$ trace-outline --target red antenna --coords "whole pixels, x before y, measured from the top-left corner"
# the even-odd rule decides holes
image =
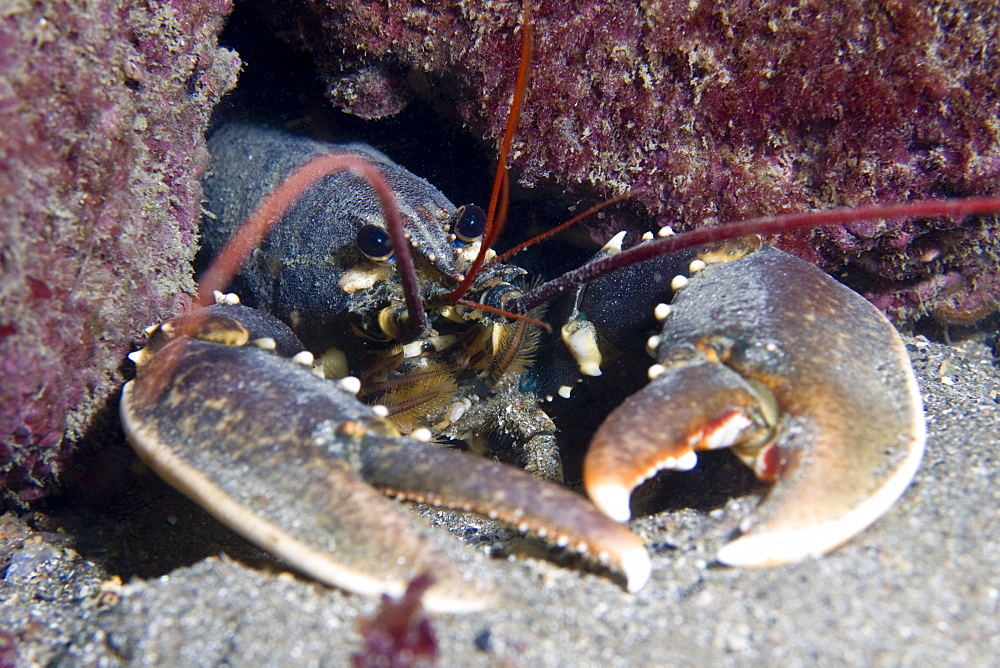
[[[515,84],[515,89],[499,154],[499,160],[487,212],[486,230],[482,238],[479,252],[460,285],[443,298],[449,303],[454,305],[465,296],[482,267],[486,254],[500,234],[505,221],[509,196],[509,172],[507,162],[514,133],[517,127],[523,102],[525,98],[533,51],[533,26],[528,8],[524,6],[522,13],[522,36],[519,68]]]
[[[608,206],[626,199],[631,196],[632,192],[625,192],[608,199],[593,206],[551,229],[541,233],[530,239],[521,243],[499,255],[490,262],[489,266],[505,261],[524,250],[550,238],[571,226]]]
[[[1000,212],[1000,198],[972,198],[914,202],[892,205],[834,209],[763,217],[709,228],[702,228],[642,243],[615,255],[591,262],[548,282],[509,302],[511,312],[525,313],[572,288],[605,276],[622,268],[678,250],[710,242],[725,240],[753,234],[770,235],[798,229],[876,219],[882,220],[951,215],[959,216]]]

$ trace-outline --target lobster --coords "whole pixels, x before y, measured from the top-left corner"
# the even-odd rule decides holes
[[[631,490],[662,469],[685,470],[696,465],[698,451],[730,447],[763,480],[774,484],[766,501],[742,526],[743,536],[722,549],[718,560],[733,565],[773,565],[823,553],[848,540],[882,515],[904,491],[918,468],[925,445],[920,395],[899,334],[875,307],[816,268],[748,236],[836,220],[996,211],[998,200],[947,201],[750,221],[740,226],[646,240],[625,251],[617,237],[581,269],[532,289],[525,270],[502,262],[484,266],[498,228],[477,206],[456,207],[431,185],[364,144],[332,145],[259,126],[233,124],[213,133],[203,239],[210,252],[224,254],[243,233],[245,220],[264,217],[270,231],[252,231],[235,289],[244,303],[220,292],[217,304],[149,329],[147,347],[133,355],[138,376],[123,388],[122,420],[133,447],[161,476],[242,535],[315,579],[361,594],[402,594],[408,581],[427,572],[435,582],[424,598],[430,610],[462,611],[481,606],[487,594],[383,495],[478,513],[513,525],[619,573],[631,592],[643,587],[652,569],[646,547],[626,528]],[[578,375],[599,375],[607,355],[628,348],[653,355],[648,385],[627,399],[598,430],[584,462],[583,485],[593,503],[553,482],[561,478],[556,426],[538,404],[552,392],[567,396]],[[517,460],[532,474],[428,441],[476,443],[491,429],[518,443]],[[541,350],[536,341],[553,317],[566,347]],[[306,179],[303,171],[328,156],[332,163]],[[542,306],[557,297],[562,306],[546,317]],[[506,189],[500,175],[494,193]]]

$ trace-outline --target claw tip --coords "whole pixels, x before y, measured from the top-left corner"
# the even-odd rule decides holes
[[[630,593],[634,593],[643,588],[650,578],[651,570],[651,562],[648,553],[644,547],[638,547],[629,551],[622,555],[621,566],[626,578],[626,588]]]
[[[817,557],[841,545],[871,525],[895,503],[907,488],[915,474],[923,455],[924,447],[924,429],[920,412],[921,421],[915,425],[915,436],[910,442],[907,455],[877,491],[846,514],[834,520],[799,526],[779,528],[771,522],[754,523],[745,521],[740,528],[744,535],[721,548],[716,558],[721,562],[736,567],[763,567],[779,565],[811,557]]]
[[[591,487],[588,492],[595,506],[611,518],[619,522],[627,522],[631,519],[630,504],[630,488],[612,483],[603,483]]]
[[[741,537],[722,547],[717,554],[718,561],[729,566],[738,567],[763,567],[774,566],[799,560],[812,556],[818,556],[829,548],[823,547],[811,548],[807,545],[801,544],[801,539],[795,536],[783,537],[769,534],[759,536],[751,535]]]

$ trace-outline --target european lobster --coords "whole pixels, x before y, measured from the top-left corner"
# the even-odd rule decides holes
[[[732,447],[761,479],[774,483],[769,498],[743,527],[745,536],[723,548],[719,560],[736,565],[776,564],[825,552],[849,539],[884,513],[907,487],[923,456],[924,432],[920,396],[899,335],[873,306],[808,263],[763,245],[755,235],[833,220],[975,213],[1000,208],[998,200],[949,201],[756,221],[727,230],[649,240],[623,251],[619,238],[579,271],[529,290],[521,268],[500,262],[482,269],[495,230],[475,206],[455,207],[437,190],[375,150],[359,145],[335,146],[257,126],[233,125],[212,136],[213,170],[206,180],[205,244],[218,253],[238,234],[245,219],[264,216],[273,226],[242,268],[236,290],[245,301],[277,319],[220,296],[221,303],[150,329],[148,348],[133,355],[139,374],[123,391],[122,418],[132,444],[158,473],[243,535],[316,579],[360,593],[401,593],[407,581],[426,571],[437,581],[425,599],[432,610],[465,610],[482,603],[479,590],[425,540],[376,488],[401,498],[481,513],[575,550],[624,574],[628,590],[638,590],[649,577],[650,561],[641,541],[618,522],[628,520],[630,490],[661,469],[690,469],[699,450]],[[610,347],[646,348],[656,361],[649,369],[650,383],[619,407],[597,433],[584,465],[584,485],[596,508],[579,495],[514,468],[425,442],[434,439],[475,442],[488,427],[512,434],[523,448],[518,459],[545,477],[559,478],[556,429],[536,401],[576,382],[565,373],[571,356],[579,373],[597,376]],[[542,304],[558,296],[566,302],[558,326],[568,347],[538,360],[538,386],[520,382],[534,355]],[[303,169],[328,157],[333,161],[306,179]],[[888,349],[892,364],[874,365],[875,351]],[[668,254],[701,240],[712,244]]]

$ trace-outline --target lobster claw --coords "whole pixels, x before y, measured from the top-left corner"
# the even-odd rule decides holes
[[[412,524],[410,515],[382,493],[443,507],[477,512],[577,551],[583,557],[620,573],[630,591],[641,589],[650,576],[650,561],[643,542],[624,527],[606,517],[576,493],[511,467],[402,436],[377,410],[356,400],[357,380],[327,381],[312,371],[313,358],[286,326],[264,313],[229,302],[186,314],[149,331],[149,346],[131,356],[137,365],[137,377],[122,388],[121,417],[127,436],[140,457],[165,480],[242,536],[313,579],[356,593],[401,595],[411,580],[426,573],[434,580],[422,601],[432,611],[463,612],[482,608],[492,597],[490,584],[480,582],[448,555],[436,534]]]
[[[595,437],[586,461],[585,475],[586,487],[596,505],[612,518],[625,523],[631,518],[629,499],[632,489],[663,470],[687,471],[697,464],[697,451],[731,447],[738,453],[751,453],[773,433],[766,420],[767,409],[757,390],[738,374],[721,363],[702,360],[695,363],[670,367],[656,366],[654,373],[659,372],[646,387],[632,395],[625,404],[608,417]]]
[[[885,318],[868,302],[811,265],[782,252],[764,247],[735,260],[707,265],[678,291],[661,335],[652,340],[659,362],[650,369],[651,382],[611,413],[594,438],[584,466],[584,485],[595,504],[610,516],[623,522],[630,517],[628,498],[633,489],[661,469],[688,470],[696,464],[698,450],[730,447],[765,481],[774,483],[765,502],[741,525],[743,536],[723,547],[717,559],[730,565],[769,566],[818,555],[838,546],[871,524],[898,499],[916,472],[924,450],[925,430],[919,391],[901,339]]]

